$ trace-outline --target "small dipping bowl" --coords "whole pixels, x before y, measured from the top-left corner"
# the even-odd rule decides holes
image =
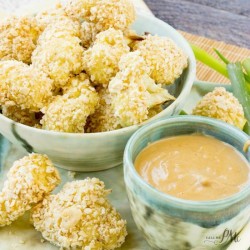
[[[143,180],[134,167],[134,162],[137,156],[148,144],[168,137],[198,133],[211,136],[229,144],[242,153],[245,158],[249,161],[250,157],[250,151],[248,148],[245,153],[243,149],[249,139],[245,133],[232,126],[218,120],[195,116],[178,116],[157,121],[144,126],[133,135],[128,142],[124,154],[124,177],[128,196],[133,217],[136,224],[142,232],[150,246],[157,249],[181,250],[196,249],[221,249],[232,241],[238,242],[242,239],[238,235],[249,220],[250,216],[250,182],[237,193],[229,197],[223,199],[211,201],[193,201],[181,199],[164,193],[156,189]]]

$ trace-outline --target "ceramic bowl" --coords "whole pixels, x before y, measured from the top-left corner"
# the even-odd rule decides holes
[[[0,133],[4,136],[11,142],[24,148],[29,152],[33,151],[39,153],[47,154],[54,163],[58,166],[69,170],[80,171],[96,171],[110,168],[122,163],[122,159],[123,153],[126,143],[130,137],[142,124],[121,129],[115,131],[91,134],[75,134],[47,131],[26,126],[14,122],[0,114]],[[169,90],[177,99],[167,107],[160,113],[146,122],[144,124],[150,121],[176,114],[182,109],[189,94],[195,77],[195,71],[196,67],[194,55],[187,41],[173,28],[167,24],[156,18],[139,12],[138,16],[133,28],[139,33],[150,32],[150,33],[168,37],[174,40],[176,44],[184,50],[188,57],[188,68],[184,71],[182,75]]]
[[[250,214],[250,182],[239,193],[224,199],[213,201],[206,201],[198,202],[185,200],[171,196],[159,191],[147,183],[139,176],[134,167],[134,161],[140,151],[150,143],[167,137],[184,134],[201,133],[212,136],[220,140],[232,145],[244,155],[249,162],[250,158],[250,150],[243,152],[243,148],[249,138],[246,134],[234,127],[222,122],[212,119],[195,116],[180,116],[160,120],[143,127],[134,134],[130,139],[126,147],[124,155],[124,177],[128,196],[133,217],[138,227],[143,233],[147,241],[153,248],[160,249],[182,250],[195,249],[224,249],[222,247],[231,241],[239,241],[238,234],[249,220]]]

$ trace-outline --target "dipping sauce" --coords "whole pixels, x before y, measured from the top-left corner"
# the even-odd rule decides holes
[[[247,183],[249,179],[249,164],[242,154],[235,149],[230,145],[212,137],[198,134],[175,136],[160,140],[149,145],[140,152],[135,161],[135,167],[141,177],[152,186],[161,191],[168,194],[179,198],[196,201],[205,201],[221,199],[232,195],[240,191]]]

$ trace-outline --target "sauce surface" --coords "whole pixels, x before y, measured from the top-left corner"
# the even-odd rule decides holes
[[[160,191],[179,198],[196,201],[205,201],[222,199],[232,195],[240,191],[247,183],[249,179],[249,164],[242,154],[236,150],[230,145],[211,137],[197,134],[191,135],[184,135],[166,138],[153,143],[149,145],[140,152],[135,161],[135,167],[140,176],[151,185]]]

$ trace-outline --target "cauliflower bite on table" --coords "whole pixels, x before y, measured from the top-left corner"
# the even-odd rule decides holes
[[[44,155],[35,154],[33,153],[15,162],[10,170],[7,175],[7,181],[5,181],[2,191],[0,194],[0,226],[5,226],[10,224],[19,217],[23,215],[26,211],[30,210],[33,205],[39,202],[55,188],[60,182],[60,177],[57,171],[50,160]]]
[[[120,121],[120,119],[115,116],[114,113],[114,109],[112,105],[112,100],[108,88],[98,87],[97,90],[100,100],[99,105],[91,116],[88,117],[86,127],[86,132],[92,133],[95,132],[102,132],[115,130],[121,128]]]
[[[120,61],[119,64],[120,71],[117,74],[111,81],[109,85],[109,90],[111,94],[112,98],[112,104],[115,110],[115,114],[120,120],[121,125],[124,127],[139,124],[149,118],[149,109],[154,107],[167,101],[174,100],[175,98],[169,94],[167,90],[158,85],[155,84],[154,80],[149,77],[149,68],[146,64],[144,60],[140,55],[140,52],[131,52],[123,56]]]
[[[118,63],[122,55],[123,55],[129,52],[129,48],[125,39],[122,32],[118,30],[112,28],[98,34],[94,43],[88,50],[84,52],[83,59],[83,67],[90,76],[91,80],[96,84],[107,85],[113,76],[114,77],[119,70]]]
[[[54,100],[46,107],[42,111],[44,115],[41,121],[42,127],[43,129],[63,132],[76,133],[83,133],[86,122],[87,117],[93,113],[98,105],[99,99],[98,95],[95,90],[91,85],[87,75],[82,73],[79,76],[71,78],[67,85],[63,89],[64,94],[61,96],[56,96]]]
[[[7,61],[0,61],[0,72],[1,70],[0,79],[0,105],[16,105],[22,109],[26,109],[32,112],[37,112],[46,105],[48,104],[52,97],[52,81],[42,72],[22,62],[11,60]]]
[[[36,229],[41,232],[44,238],[59,247],[70,249],[83,249],[110,250],[121,246],[124,241],[127,234],[126,227],[126,221],[122,220],[120,215],[112,206],[109,202],[106,197],[111,192],[110,190],[106,190],[103,182],[96,178],[88,178],[84,180],[68,182],[59,193],[55,195],[51,195],[47,197],[32,210],[31,218]]]
[[[32,62],[33,66],[46,73],[54,82],[55,88],[61,87],[65,85],[69,79],[73,74],[79,74],[82,70],[82,60],[83,48],[80,44],[80,38],[76,35],[80,34],[79,25],[67,18],[68,19],[60,20],[51,24],[46,28],[41,36],[38,41],[38,44],[32,55]]]
[[[172,84],[178,78],[179,78],[185,68],[187,67],[188,63],[187,57],[181,49],[170,39],[163,37],[153,36],[148,34],[143,41],[137,41],[133,47],[133,50],[140,51],[141,55],[144,59],[150,68],[150,77],[155,80],[159,84]]]
[[[70,0],[66,5],[65,10],[67,14],[73,18],[80,20],[85,20],[89,22],[95,23],[98,30],[103,31],[108,29],[113,28],[124,31],[134,22],[135,18],[135,9],[132,1],[128,0]]]
[[[25,62],[26,63],[31,63],[31,54],[35,48],[38,37],[40,34],[40,30],[36,22],[35,18],[31,17],[15,17],[13,16],[0,22],[0,60],[10,60],[12,59]]]
[[[2,106],[2,114],[7,117],[16,122],[18,122],[25,125],[33,127],[37,127],[37,128],[41,127],[39,124],[39,117],[37,117],[36,113],[30,111],[26,109],[23,110],[17,106]]]
[[[221,120],[237,127],[242,130],[246,122],[242,105],[241,105],[236,97],[234,97],[232,93],[226,91],[226,89],[222,87],[217,87],[211,92],[210,92],[203,97],[193,110],[193,115],[197,115],[204,116]]]

